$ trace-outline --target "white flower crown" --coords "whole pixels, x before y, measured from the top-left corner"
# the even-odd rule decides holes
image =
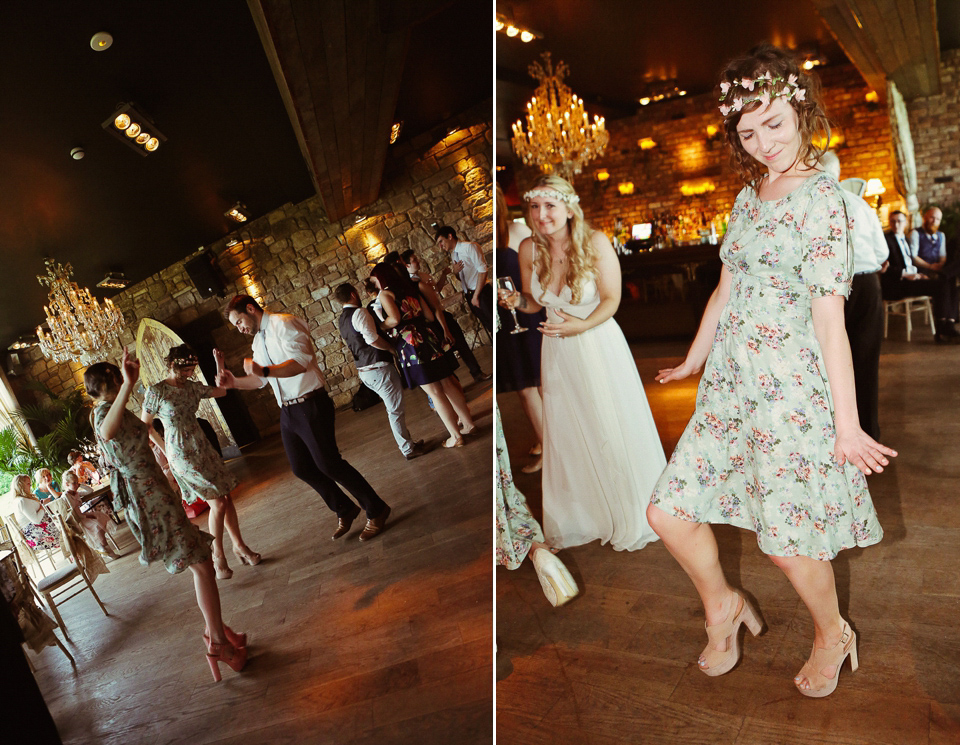
[[[525,193],[523,197],[525,201],[529,201],[534,197],[542,197],[555,199],[571,205],[579,203],[580,199],[578,195],[574,194],[564,194],[553,189],[545,188],[536,188]]]
[[[759,101],[765,106],[769,105],[773,98],[782,97],[788,100],[795,99],[799,101],[805,100],[806,89],[799,87],[797,75],[792,74],[785,80],[778,76],[774,77],[770,72],[766,71],[755,79],[748,78],[736,79],[732,83],[724,82],[720,84],[722,95],[718,100],[723,102],[731,88],[740,88],[746,91],[753,91],[758,84],[766,89],[762,92],[758,91],[758,95],[748,98],[744,97],[735,98],[729,106],[722,103],[719,107],[721,113],[725,118],[732,112],[738,112],[747,104]],[[786,83],[782,89],[776,91],[776,86],[781,83]]]

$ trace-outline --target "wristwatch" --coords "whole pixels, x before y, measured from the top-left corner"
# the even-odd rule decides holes
[[[263,377],[269,377],[270,373],[270,367],[268,366],[263,366],[262,369]]]

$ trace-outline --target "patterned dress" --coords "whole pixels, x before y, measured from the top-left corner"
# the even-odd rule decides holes
[[[140,561],[144,565],[157,560],[163,561],[168,572],[175,574],[183,571],[191,565],[202,563],[211,558],[212,536],[200,530],[188,520],[179,497],[171,490],[150,448],[147,426],[129,411],[125,409],[118,434],[111,440],[105,441],[98,437],[98,442],[107,458],[125,484],[129,502],[125,508],[128,525],[141,546]],[[98,402],[94,409],[94,428],[98,431],[110,408],[110,402]]]
[[[144,410],[159,418],[163,424],[166,455],[186,502],[191,505],[199,498],[206,501],[222,497],[227,494],[237,486],[237,480],[225,467],[221,458],[204,434],[197,421],[196,414],[201,400],[211,395],[212,388],[192,380],[187,380],[182,388],[163,381],[149,387],[144,399]]]
[[[532,542],[544,543],[544,537],[540,526],[532,516],[523,494],[515,487],[498,407],[495,414],[497,469],[496,490],[496,558],[498,565],[511,569],[518,568],[530,550]]]
[[[408,386],[413,388],[429,383],[436,382],[453,375],[458,364],[450,346],[437,331],[438,325],[428,322],[423,312],[420,297],[395,295],[401,318],[396,328],[396,347],[399,366]]]
[[[732,276],[732,285],[698,389],[696,409],[656,487],[651,502],[679,518],[702,523],[726,523],[755,531],[760,549],[768,555],[831,559],[842,549],[879,543],[883,535],[862,473],[849,462],[840,467],[833,455],[836,437],[833,400],[812,319],[811,298],[848,293],[852,277],[852,248],[848,239],[846,215],[838,183],[827,174],[817,174],[780,200],[763,202],[749,186],[737,196],[720,256]]]

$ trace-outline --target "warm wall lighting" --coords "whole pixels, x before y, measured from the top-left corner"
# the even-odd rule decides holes
[[[621,196],[625,196],[630,195],[634,193],[634,184],[631,182],[621,182],[618,186],[618,191]]]
[[[498,14],[495,20],[495,31],[504,33],[511,38],[519,37],[522,42],[527,43],[539,38],[543,38],[542,34],[532,29],[527,28],[515,22],[506,16]]]
[[[225,216],[239,223],[246,222],[249,218],[246,206],[239,202],[235,203],[229,210],[225,212]]]
[[[868,103],[879,103],[879,96],[877,92],[871,90],[866,94],[865,98]]]
[[[657,144],[652,138],[646,137],[638,140],[638,146],[643,150],[648,150],[654,148]]]
[[[706,128],[707,136],[711,138],[716,136],[718,132],[718,128],[713,125],[708,125]]]
[[[506,29],[506,35],[511,38],[515,37],[521,32],[518,28],[510,24]]]
[[[698,180],[690,180],[681,182],[680,188],[681,192],[684,196],[692,196],[699,195],[711,192],[715,190],[716,186],[714,182],[708,179],[700,179]]]
[[[389,144],[391,145],[395,143],[399,137],[403,125],[403,121],[399,121],[392,125],[389,140]]]
[[[595,177],[598,182],[602,182],[606,181],[611,177],[608,171],[604,169],[597,172]]]
[[[829,143],[824,135],[818,135],[812,138],[812,143],[819,149],[835,149],[845,144],[845,137],[842,131],[838,128],[832,128]]]
[[[648,97],[644,97],[639,99],[639,103],[644,106],[648,105],[651,101],[652,100]]]
[[[166,141],[166,137],[158,131],[150,119],[140,112],[131,104],[121,104],[111,117],[102,123],[102,128],[113,136],[125,143],[139,154],[144,156],[157,150],[161,141]]]
[[[885,188],[881,180],[877,178],[872,178],[867,181],[866,189],[864,195],[866,197],[878,196],[886,192]]]
[[[505,26],[504,22],[498,18],[496,19],[495,20],[495,31],[500,31],[504,30]]]

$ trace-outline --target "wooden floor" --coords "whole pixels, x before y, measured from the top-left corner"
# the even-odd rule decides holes
[[[777,745],[945,745],[960,742],[960,347],[935,347],[929,332],[918,332],[912,343],[885,341],[881,366],[881,424],[883,441],[901,453],[893,466],[868,481],[886,535],[879,546],[842,552],[834,563],[842,610],[860,637],[860,670],[843,669],[836,693],[823,700],[806,699],[795,691],[792,680],[811,651],[812,629],[808,614],[782,573],[759,551],[753,533],[723,526],[716,528],[724,567],[730,581],[754,598],[769,628],[757,639],[747,636],[742,663],[726,676],[711,679],[697,670],[696,659],[706,642],[702,609],[691,583],[659,542],[635,553],[619,553],[596,543],[560,552],[583,594],[558,610],[545,601],[529,561],[513,572],[497,568],[497,735],[499,743],[611,745],[615,743]],[[662,387],[652,382],[657,369],[678,363],[687,345],[660,344],[633,348],[666,452],[671,453],[694,406],[695,381]],[[518,473],[533,438],[512,393],[498,397],[518,485],[539,515],[539,478]],[[891,328],[891,336],[903,340],[902,328]]]
[[[265,557],[258,567],[242,566],[231,558],[234,578],[219,583],[225,622],[249,634],[250,663],[240,675],[223,666],[223,682],[214,684],[205,660],[202,617],[197,609],[190,572],[170,577],[161,566],[140,567],[134,552],[109,565],[111,573],[98,579],[95,586],[111,615],[105,619],[88,592],[67,601],[61,609],[77,661],[76,673],[56,647],[31,656],[38,681],[65,744],[146,745],[166,743],[297,743],[489,743],[493,731],[491,513],[492,421],[491,383],[469,385],[467,395],[482,432],[457,451],[439,448],[410,463],[402,457],[390,433],[383,407],[337,413],[338,441],[342,451],[394,509],[385,533],[366,544],[357,541],[363,520],[357,520],[350,535],[335,542],[329,538],[337,522],[316,494],[291,475],[278,435],[249,448],[230,466],[242,480],[236,500],[245,540]],[[413,435],[440,443],[443,427],[421,391],[407,392],[408,422]],[[493,365],[486,347],[478,357],[488,369]]]

